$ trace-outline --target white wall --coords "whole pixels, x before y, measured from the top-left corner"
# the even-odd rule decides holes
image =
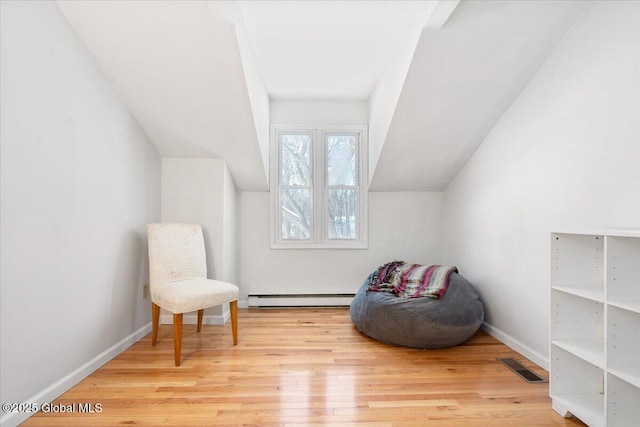
[[[332,101],[328,100],[306,101],[284,100],[271,100],[270,105],[270,118],[272,124],[328,125],[362,125],[368,123],[368,103],[363,101]]]
[[[236,194],[236,189],[225,161],[221,159],[189,158],[162,158],[162,182],[161,217],[163,222],[183,222],[200,224],[203,228],[207,257],[208,277],[212,279],[235,282],[237,271]],[[223,307],[213,307],[205,311],[205,321],[212,323],[221,323],[225,320],[218,316],[228,316],[228,304]],[[190,316],[185,322],[192,321]]]
[[[490,331],[543,366],[548,362],[549,285],[549,233],[553,230],[593,228],[640,228],[640,25],[640,2],[604,2],[595,4],[568,33],[466,165],[449,185],[445,194],[445,263],[456,263],[481,292]]]
[[[439,192],[415,192],[369,193],[369,248],[353,250],[328,250],[324,249],[294,250],[270,249],[269,222],[269,194],[261,192],[239,192],[240,232],[240,273],[241,293],[240,300],[245,302],[248,294],[301,293],[355,293],[369,273],[382,264],[395,260],[428,264],[437,264],[441,262],[442,252],[442,214],[443,194]]]
[[[144,224],[160,219],[160,158],[56,6],[50,2],[2,2],[1,6],[1,200],[1,389],[2,402],[48,402],[145,334],[150,330],[149,299],[142,299],[141,285],[149,280]],[[3,414],[2,425],[14,425],[26,418],[24,414]]]
[[[244,18],[239,2],[233,1],[207,0],[207,4],[214,17],[226,20],[233,23],[236,37],[238,50],[242,61],[242,68],[252,112],[260,151],[267,180],[269,176],[269,96],[264,85],[250,37],[249,37]]]
[[[238,225],[237,190],[229,169],[225,163],[224,168],[223,197],[223,222],[222,226],[223,240],[223,267],[221,280],[233,283],[237,282],[238,274]]]
[[[411,38],[412,43],[396,53],[396,57],[389,61],[387,66],[380,77],[378,83],[369,100],[369,109],[368,114],[370,119],[369,136],[369,163],[368,167],[369,183],[371,183],[396,110],[397,105],[418,44],[422,33],[422,28],[415,28]],[[445,17],[448,7],[439,6],[437,0],[415,11],[422,15],[418,21],[428,24],[432,13],[437,12],[431,21],[431,26],[441,27],[449,16]],[[450,14],[457,4],[451,7]],[[435,20],[442,23],[434,24]]]

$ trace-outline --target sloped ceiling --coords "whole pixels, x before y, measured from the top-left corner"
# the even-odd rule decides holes
[[[224,157],[239,190],[268,190],[268,98],[306,100],[369,100],[373,154],[370,163],[370,187],[372,191],[440,190],[445,188],[545,60],[558,41],[586,7],[583,1],[472,1],[444,0],[426,2],[338,1],[65,1],[56,2],[162,156],[171,157]],[[406,58],[406,65],[399,66],[400,58]],[[393,85],[384,79],[392,75]]]
[[[204,1],[58,1],[58,5],[116,89],[131,112],[163,157],[213,157],[226,159],[237,188],[245,190],[267,190],[266,160],[262,156],[233,25],[227,21],[216,19]]]
[[[443,190],[469,158],[537,71],[571,25],[585,9],[587,2],[570,1],[461,1],[441,30],[424,29],[417,47],[370,185],[371,191],[414,190]]]

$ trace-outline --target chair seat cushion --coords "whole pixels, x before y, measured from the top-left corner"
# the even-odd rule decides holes
[[[186,279],[169,282],[155,289],[152,293],[152,301],[159,306],[175,314],[190,312],[233,301],[238,299],[239,292],[239,288],[235,285],[225,282],[203,278],[195,278],[191,279]]]

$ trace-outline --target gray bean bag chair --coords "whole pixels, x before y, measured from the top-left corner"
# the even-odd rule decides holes
[[[445,294],[439,299],[425,297],[417,298],[401,298],[391,293],[370,291],[369,287],[372,283],[373,272],[360,288],[350,306],[350,316],[357,329],[364,334],[379,341],[389,344],[425,349],[434,349],[450,347],[461,344],[470,338],[478,329],[484,320],[484,309],[477,292],[467,280],[457,273],[451,273],[449,280],[449,286]]]

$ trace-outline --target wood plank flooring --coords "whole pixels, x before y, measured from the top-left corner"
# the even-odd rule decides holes
[[[174,367],[172,325],[160,326],[157,346],[152,348],[150,334],[67,392],[51,404],[76,405],[73,413],[38,413],[22,425],[29,426],[106,426],[129,425],[178,426],[343,426],[387,427],[442,426],[567,426],[584,425],[576,419],[564,419],[552,411],[547,384],[528,384],[497,361],[496,357],[513,357],[546,379],[547,373],[483,332],[479,332],[464,345],[444,350],[420,350],[384,345],[361,334],[353,327],[347,308],[317,309],[239,310],[239,345],[232,346],[231,326],[204,325],[201,334],[196,334],[194,325],[184,325],[181,367]],[[79,413],[78,404],[100,403],[100,413]]]

